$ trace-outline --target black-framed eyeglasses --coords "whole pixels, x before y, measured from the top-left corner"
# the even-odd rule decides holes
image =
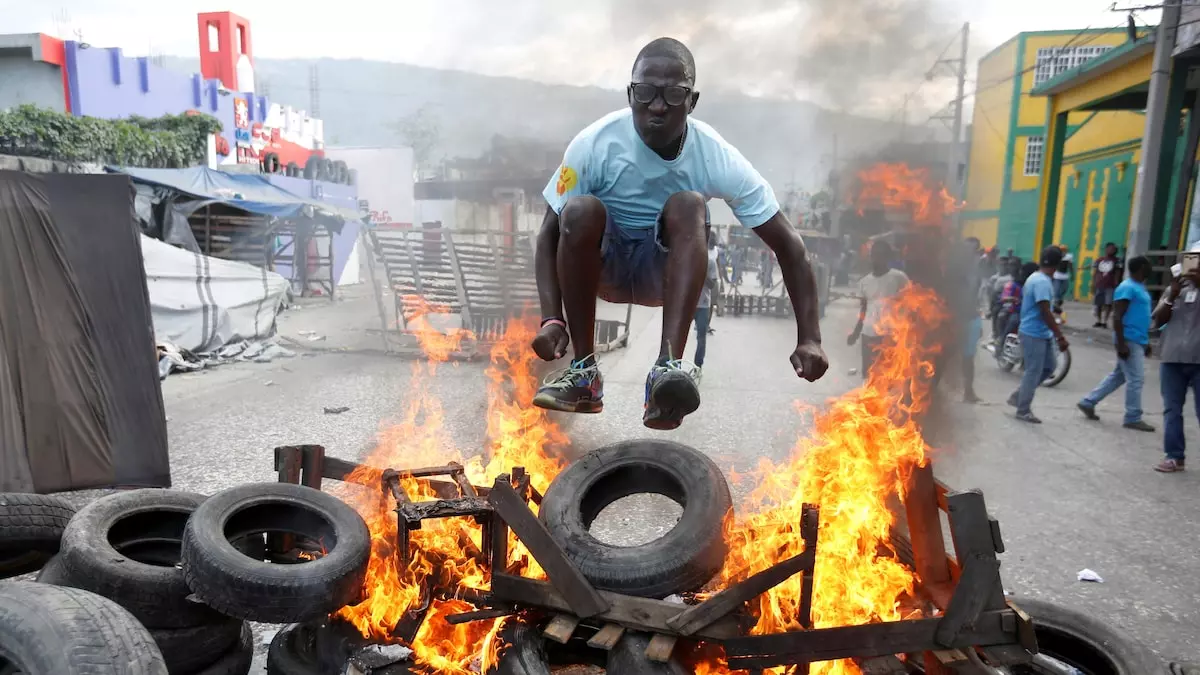
[[[630,83],[631,97],[636,103],[649,105],[660,95],[668,106],[679,106],[685,103],[692,92],[691,88],[683,86],[671,86],[661,87],[646,83]]]

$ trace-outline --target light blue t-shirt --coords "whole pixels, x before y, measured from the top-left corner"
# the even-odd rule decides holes
[[[1050,277],[1039,271],[1029,276],[1022,289],[1022,302],[1020,312],[1019,332],[1037,338],[1053,338],[1053,332],[1043,319],[1038,303],[1043,301],[1052,302],[1053,296],[1053,285]]]
[[[543,196],[555,213],[560,213],[569,198],[589,194],[603,202],[612,220],[622,228],[641,229],[654,227],[667,198],[679,191],[696,191],[707,199],[721,199],[727,202],[741,224],[751,228],[761,225],[779,212],[780,206],[771,187],[736,148],[729,144],[711,126],[689,117],[684,146],[679,156],[668,162],[646,146],[638,135],[633,123],[631,110],[627,108],[605,116],[579,133],[567,148],[562,164],[545,188]]]
[[[1149,332],[1151,321],[1151,297],[1143,284],[1131,279],[1126,279],[1117,286],[1114,295],[1114,302],[1123,300],[1128,301],[1129,305],[1124,314],[1122,323],[1124,335],[1126,342],[1139,345],[1148,345]]]

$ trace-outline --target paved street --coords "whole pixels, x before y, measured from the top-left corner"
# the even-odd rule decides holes
[[[1200,537],[1200,472],[1161,476],[1149,468],[1161,455],[1161,435],[1122,430],[1120,394],[1100,406],[1101,423],[1083,420],[1074,403],[1112,367],[1111,350],[1077,336],[1073,370],[1057,389],[1041,389],[1033,408],[1047,423],[1034,427],[1014,420],[1004,401],[1018,377],[998,371],[985,351],[979,353],[977,389],[986,402],[976,406],[947,402],[948,422],[936,430],[936,473],[955,488],[981,487],[1002,527],[1008,551],[1002,558],[1005,584],[1011,591],[1073,605],[1127,628],[1168,658],[1200,658],[1200,593],[1198,541]],[[409,393],[411,361],[376,354],[347,352],[302,356],[269,364],[238,364],[200,374],[174,375],[164,382],[175,481],[178,488],[210,492],[245,480],[272,480],[271,448],[284,443],[321,443],[337,456],[362,456],[376,431],[401,411]],[[748,469],[761,457],[784,458],[806,426],[793,404],[798,401],[816,405],[855,386],[861,379],[847,371],[858,366],[858,351],[844,342],[857,308],[843,299],[830,306],[823,330],[833,366],[827,378],[812,385],[792,375],[787,359],[794,342],[794,328],[788,319],[717,318],[705,370],[703,407],[680,430],[661,435],[701,449],[727,468]],[[613,441],[654,434],[640,425],[644,376],[657,351],[660,313],[637,308],[629,347],[601,358],[606,381],[606,411],[600,415],[564,419],[576,454]],[[485,409],[482,364],[443,365],[432,391],[444,401],[447,430],[459,448],[481,447]],[[671,510],[656,500],[632,498],[597,526],[641,540],[670,526]],[[1162,424],[1156,362],[1151,362],[1145,400],[1149,422]],[[1076,582],[1076,573],[1086,567],[1100,573],[1105,584]],[[1189,444],[1200,448],[1200,429],[1192,417],[1187,422]],[[339,416],[322,413],[325,406],[350,406]],[[607,307],[601,313],[623,314],[623,308]]]

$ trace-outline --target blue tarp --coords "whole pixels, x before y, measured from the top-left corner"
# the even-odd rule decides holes
[[[116,167],[108,167],[108,171],[127,174],[135,181],[170,188],[200,198],[223,203],[251,213],[282,218],[295,216],[308,205],[321,212],[350,220],[358,220],[362,216],[357,213],[312,199],[299,196],[272,184],[262,175],[227,173],[200,166],[183,169],[159,169]]]

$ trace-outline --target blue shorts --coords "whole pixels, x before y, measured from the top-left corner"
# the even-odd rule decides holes
[[[598,294],[601,299],[615,303],[629,303],[655,307],[662,306],[667,249],[662,240],[662,229],[661,216],[652,228],[621,228],[609,215],[601,247],[602,270]]]

